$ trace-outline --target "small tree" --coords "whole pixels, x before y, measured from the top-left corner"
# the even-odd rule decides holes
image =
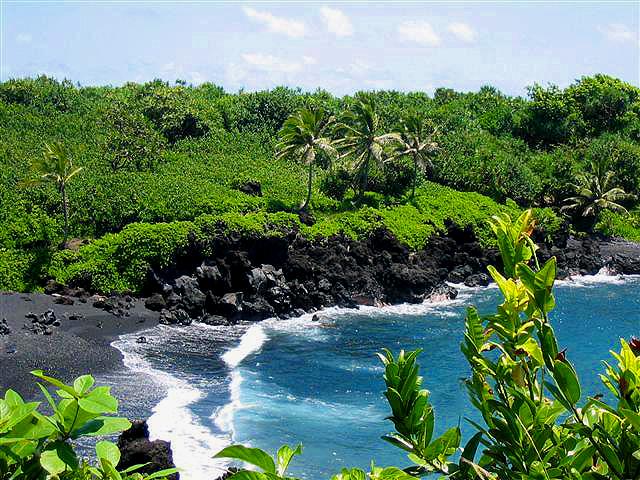
[[[328,117],[322,109],[302,109],[288,117],[279,133],[280,140],[276,147],[278,158],[290,157],[300,161],[308,167],[308,187],[307,196],[300,210],[306,210],[309,206],[312,194],[313,176],[313,169],[318,157],[323,154],[330,160],[336,157],[337,153],[332,140],[326,133],[333,122],[333,117]]]
[[[560,211],[579,211],[582,217],[592,218],[594,224],[603,210],[609,210],[627,213],[627,209],[618,202],[634,198],[634,196],[625,192],[622,188],[613,185],[614,172],[606,168],[605,162],[591,162],[591,169],[593,173],[583,173],[577,177],[577,183],[573,185],[576,195],[565,200],[565,204]]]
[[[65,243],[68,237],[68,210],[67,183],[84,168],[82,167],[74,167],[72,160],[63,144],[56,142],[51,144],[45,144],[45,148],[42,155],[34,160],[31,164],[32,170],[36,178],[28,183],[33,184],[54,183],[56,186],[61,196],[61,202],[64,218],[64,227],[63,234]]]
[[[412,111],[403,118],[401,124],[400,142],[398,146],[398,151],[393,158],[404,156],[410,157],[413,164],[413,174],[411,198],[414,199],[418,173],[418,170],[425,172],[434,168],[430,156],[437,150],[438,146],[433,140],[437,130],[431,123],[427,121],[416,111]]]
[[[341,138],[335,143],[342,152],[341,157],[347,157],[351,159],[350,168],[356,172],[359,180],[359,198],[362,199],[367,188],[369,175],[372,161],[380,167],[386,162],[385,153],[385,147],[402,142],[399,133],[380,133],[380,120],[373,97],[364,97],[356,102],[351,109],[345,113],[337,127],[337,131]]]

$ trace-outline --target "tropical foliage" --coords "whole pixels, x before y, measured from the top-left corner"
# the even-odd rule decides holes
[[[382,223],[413,248],[422,248],[429,236],[442,231],[443,220],[461,219],[475,227],[483,243],[491,242],[484,221],[499,210],[516,214],[514,208],[550,207],[557,218],[565,198],[576,196],[573,186],[578,175],[594,173],[589,163],[605,161],[614,173],[609,184],[637,196],[640,192],[640,98],[637,88],[608,76],[598,75],[578,80],[568,88],[533,86],[528,98],[510,97],[489,86],[468,94],[438,88],[432,97],[422,92],[377,91],[338,98],[323,90],[310,93],[282,87],[262,92],[231,94],[212,84],[195,86],[158,81],[114,87],[83,87],[45,77],[11,80],[0,84],[0,266],[0,289],[31,290],[40,288],[53,271],[59,272],[59,256],[64,256],[70,269],[73,255],[56,251],[66,237],[109,242],[130,224],[145,224],[151,231],[155,223],[194,222],[201,216],[230,215],[240,222],[249,214],[248,224],[273,213],[296,214],[303,198],[318,223],[305,232],[312,236],[345,231],[358,237]],[[279,132],[290,117],[288,132],[298,111],[325,112],[324,121],[337,118],[333,129],[321,122],[305,121],[322,129],[322,140],[339,151],[336,161],[329,162],[328,149],[317,146],[311,166],[292,146],[286,156]],[[38,188],[17,188],[26,180],[41,177],[29,167],[43,162],[42,149],[60,142],[72,162],[85,168],[65,186],[66,203],[56,181],[38,182]],[[262,196],[249,196],[237,188],[249,180],[261,183]],[[603,213],[597,221],[603,231],[633,233],[619,222],[605,229]],[[572,230],[591,229],[594,224],[572,216]],[[121,276],[118,265],[105,265],[105,277]],[[637,201],[630,198],[612,201],[632,211]],[[293,142],[301,146],[307,135]],[[489,208],[476,208],[477,201]]]
[[[122,454],[116,444],[106,440],[98,441],[95,445],[96,462],[93,466],[85,459],[80,458],[74,448],[74,442],[83,437],[96,438],[113,435],[128,429],[131,425],[127,419],[114,416],[117,412],[118,402],[110,393],[110,387],[94,387],[94,378],[84,374],[69,385],[38,370],[31,373],[40,380],[57,389],[53,396],[43,384],[37,383],[50,409],[50,416],[40,412],[40,402],[25,402],[19,394],[9,389],[0,400],[0,480],[28,479],[39,480],[59,479],[88,480],[141,480],[164,479],[178,470],[172,469],[160,471],[148,475],[137,472],[146,465],[134,465],[122,470],[117,469]]]
[[[525,211],[514,222],[507,215],[495,216],[491,221],[503,261],[503,269],[489,267],[489,272],[499,287],[503,301],[492,314],[481,314],[474,308],[468,309],[461,349],[472,371],[465,383],[473,406],[480,414],[481,422],[470,422],[477,432],[463,444],[459,426],[452,427],[438,437],[434,436],[436,417],[417,365],[418,351],[393,353],[386,349],[379,356],[384,366],[385,394],[391,411],[389,418],[395,430],[382,439],[407,452],[410,466],[401,469],[396,467],[379,468],[374,466],[368,474],[359,469],[346,469],[332,478],[336,480],[354,479],[386,479],[407,480],[433,474],[452,479],[510,480],[559,479],[619,480],[637,478],[640,466],[640,341],[634,338],[629,342],[622,340],[620,351],[611,353],[615,362],[607,363],[600,379],[611,393],[613,402],[607,403],[601,398],[585,396],[575,370],[566,351],[559,347],[549,315],[556,305],[553,290],[556,274],[556,259],[552,257],[541,265],[536,256],[537,247],[530,238],[534,225],[532,211]],[[238,480],[284,478],[284,473],[265,452],[236,445],[219,452],[216,456],[236,459],[260,467],[264,472],[258,473],[242,470],[230,477]],[[290,460],[292,450],[285,445],[277,455]]]
[[[313,169],[318,158],[322,156],[329,162],[337,156],[337,151],[333,145],[334,141],[328,136],[328,130],[332,125],[333,119],[326,116],[325,112],[321,109],[310,110],[302,109],[290,116],[284,123],[279,133],[280,142],[276,146],[277,158],[293,157],[302,162],[308,169],[307,196],[300,210],[306,210],[309,206],[311,200],[313,184]]]
[[[580,174],[577,182],[573,187],[577,196],[571,197],[566,199],[561,211],[567,211],[576,210],[584,217],[591,217],[596,221],[603,210],[609,210],[617,212],[627,213],[626,209],[621,203],[631,199],[634,195],[627,194],[624,190],[613,183],[615,174],[612,170],[607,170],[605,162],[595,162],[591,161],[591,172]]]
[[[50,145],[45,143],[45,148],[42,155],[32,162],[32,169],[33,173],[36,178],[29,182],[33,184],[50,182],[55,184],[60,194],[64,221],[63,235],[66,242],[69,227],[68,214],[69,207],[68,205],[67,186],[70,180],[81,171],[83,167],[74,167],[73,162],[64,145],[60,143],[54,143]]]

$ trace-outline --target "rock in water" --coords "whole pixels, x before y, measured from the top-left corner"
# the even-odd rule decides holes
[[[0,321],[0,335],[7,335],[11,333],[11,331],[7,323],[7,322],[6,318],[2,318]]]
[[[473,274],[469,276],[465,279],[464,284],[469,287],[489,286],[490,280],[488,275],[484,273],[479,273],[477,274]]]
[[[123,470],[134,465],[143,464],[147,464],[138,471],[142,473],[150,474],[157,471],[175,467],[173,460],[170,442],[159,440],[150,441],[148,427],[145,420],[134,420],[130,429],[122,433],[118,440],[117,445],[121,452],[121,459],[118,465],[118,470]],[[174,480],[179,479],[179,474],[174,474],[167,478]]]

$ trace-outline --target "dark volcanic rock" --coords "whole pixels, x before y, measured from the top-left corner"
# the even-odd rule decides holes
[[[181,296],[179,304],[182,308],[194,317],[198,317],[203,313],[205,304],[206,296],[199,288],[198,280],[195,278],[184,275],[176,279],[175,288],[174,287],[175,292]]]
[[[158,312],[166,308],[166,302],[163,296],[159,293],[155,293],[145,301],[145,307],[150,310]]]
[[[237,190],[248,195],[262,197],[261,185],[258,181],[248,181],[244,183],[237,186]]]
[[[450,285],[445,284],[441,284],[432,291],[429,296],[429,300],[433,302],[440,302],[448,300],[452,300],[456,298],[458,294],[458,290]]]
[[[464,284],[469,287],[488,286],[491,281],[490,277],[484,273],[480,273],[476,274],[472,274],[464,280]]]
[[[54,303],[69,306],[74,304],[75,302],[71,297],[65,296],[56,296],[53,301]]]
[[[1,320],[0,318],[0,335],[8,335],[12,332],[11,331],[8,325],[6,318],[2,318]]]
[[[145,421],[134,420],[130,429],[122,433],[118,439],[117,445],[121,452],[121,459],[118,465],[118,470],[123,470],[132,466],[142,464],[147,464],[138,471],[147,474],[175,467],[173,460],[172,452],[170,442],[159,440],[150,441],[148,427]],[[179,479],[179,473],[167,477],[171,479]]]
[[[193,320],[185,310],[177,308],[173,310],[163,309],[160,313],[159,323],[166,325],[190,325]]]

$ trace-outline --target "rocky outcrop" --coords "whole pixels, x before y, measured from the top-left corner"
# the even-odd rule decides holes
[[[193,245],[183,268],[149,272],[147,290],[153,295],[145,302],[152,308],[161,310],[160,323],[186,325],[196,320],[209,324],[231,323],[241,320],[255,321],[271,317],[286,317],[335,305],[345,307],[421,302],[427,299],[455,298],[455,288],[446,286],[445,281],[478,285],[487,285],[486,266],[498,260],[494,251],[482,249],[471,230],[449,225],[447,236],[433,238],[422,251],[412,251],[397,240],[388,230],[375,230],[366,241],[357,241],[341,235],[311,241],[293,231],[283,237],[271,238],[218,236],[210,239],[208,245]],[[214,251],[214,255],[201,255],[205,251]]]
[[[130,429],[122,433],[118,439],[117,444],[121,452],[121,459],[118,465],[118,470],[123,470],[132,466],[142,464],[147,464],[138,471],[138,472],[147,474],[174,467],[172,452],[170,442],[159,440],[150,441],[148,427],[145,421],[139,420],[134,420]],[[175,480],[179,479],[179,474],[177,473],[168,477],[170,479]]]
[[[53,310],[48,310],[40,315],[30,312],[25,315],[26,318],[31,320],[31,323],[24,323],[23,329],[27,330],[33,333],[43,335],[52,335],[54,327],[59,327],[61,324]]]

